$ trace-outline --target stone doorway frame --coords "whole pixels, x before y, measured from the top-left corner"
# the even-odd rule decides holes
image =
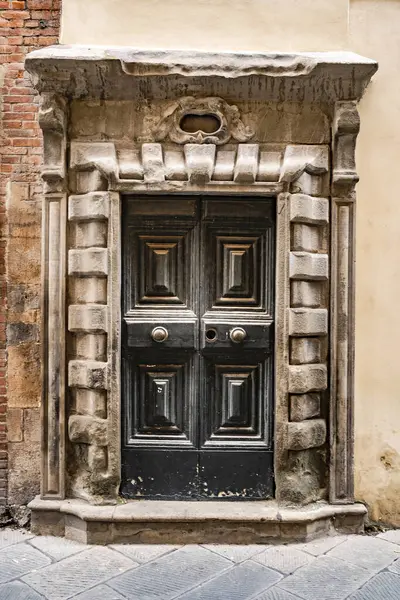
[[[63,500],[77,498],[93,504],[116,504],[120,474],[120,205],[122,194],[190,194],[265,195],[277,197],[275,396],[275,465],[276,499],[279,504],[301,505],[327,499],[330,505],[351,505],[354,501],[353,476],[353,432],[355,185],[358,179],[355,169],[355,144],[360,125],[356,104],[377,67],[375,62],[350,53],[216,55],[204,53],[160,52],[56,46],[30,53],[25,64],[41,94],[39,120],[44,135],[43,272],[43,324],[42,473],[41,498],[31,505],[37,511],[61,510]],[[77,97],[122,99],[132,82],[155,81],[173,87],[175,81],[202,81],[204,92],[199,99],[186,95],[167,110],[151,141],[138,144],[134,154],[123,165],[112,141],[69,141],[68,134],[69,102]],[[267,144],[249,142],[251,134],[241,121],[235,105],[216,95],[207,95],[224,78],[239,86],[239,96],[255,77],[266,78],[266,100],[284,102],[294,98],[330,106],[332,130],[331,144],[282,144],[278,150]],[[178,117],[184,110],[215,113],[221,121],[220,137],[194,137],[181,131]],[[227,141],[233,142],[234,163],[221,150]],[[322,396],[328,395],[329,416],[318,411]]]

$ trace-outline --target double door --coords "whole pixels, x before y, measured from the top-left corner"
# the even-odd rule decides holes
[[[122,476],[121,494],[127,498],[182,499],[261,499],[273,496],[272,426],[273,422],[273,306],[274,302],[275,202],[267,198],[178,197],[145,196],[125,199],[123,213],[123,349],[122,372],[123,387]]]

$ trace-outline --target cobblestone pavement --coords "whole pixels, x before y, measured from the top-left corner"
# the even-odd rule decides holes
[[[165,545],[139,545],[87,546],[54,537],[36,537],[22,530],[2,529],[0,533],[0,600],[66,600],[72,598],[79,600],[314,600],[400,600],[400,530],[387,531],[376,536],[335,536],[307,543],[275,546],[250,545],[246,546],[202,545],[173,546]]]

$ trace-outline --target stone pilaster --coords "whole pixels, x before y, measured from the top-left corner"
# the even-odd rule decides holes
[[[333,136],[332,159],[333,168],[332,179],[331,272],[332,276],[331,295],[331,329],[330,434],[331,443],[330,454],[330,502],[335,503],[350,503],[354,501],[354,475],[353,471],[354,453],[354,354],[355,266],[355,193],[354,189],[358,179],[355,169],[355,149],[360,123],[355,102],[336,102],[333,123]]]

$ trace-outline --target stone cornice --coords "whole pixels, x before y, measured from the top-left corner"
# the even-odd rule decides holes
[[[55,92],[72,98],[97,97],[108,99],[134,99],[140,92],[137,79],[146,80],[148,97],[173,97],[177,82],[183,78],[190,90],[191,82],[199,84],[203,78],[207,78],[210,90],[210,80],[214,81],[215,96],[228,91],[238,79],[249,78],[242,91],[243,98],[250,94],[253,99],[288,101],[333,102],[359,99],[377,67],[377,62],[350,52],[302,53],[211,53],[204,52],[139,50],[127,47],[79,46],[68,46],[58,45],[31,52],[26,59],[26,69],[33,75],[37,89],[42,92]]]

